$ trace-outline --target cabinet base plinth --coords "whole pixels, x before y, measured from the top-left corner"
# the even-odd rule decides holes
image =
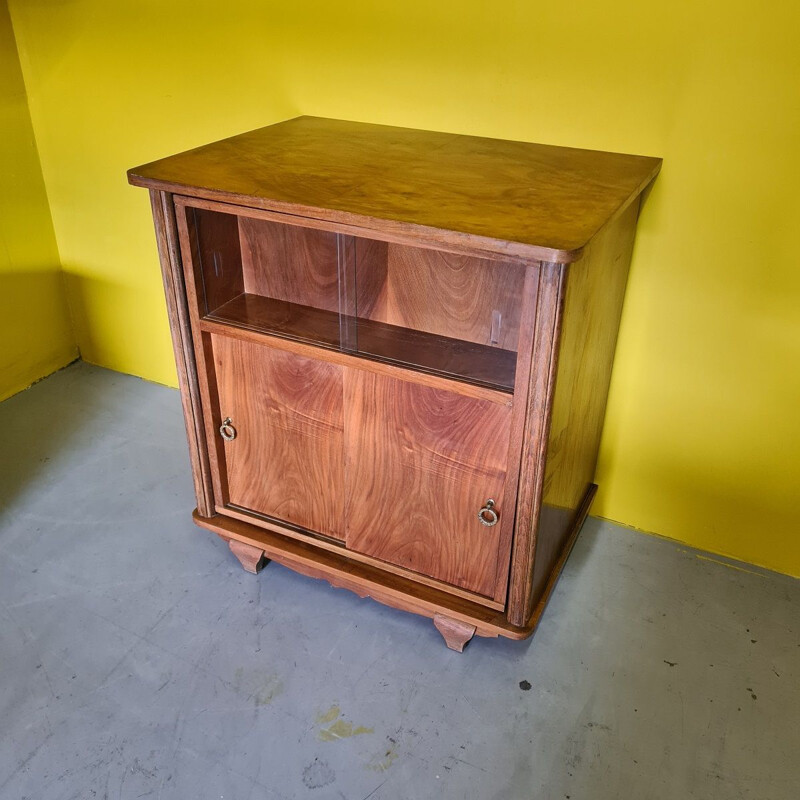
[[[268,561],[265,557],[264,550],[235,539],[229,539],[229,548],[239,561],[244,569],[253,574],[257,574]]]
[[[435,614],[433,618],[434,625],[443,637],[448,648],[458,652],[462,652],[467,643],[471,640],[476,631],[476,626],[468,624],[452,619],[440,614]]]
[[[300,574],[326,580],[332,587],[350,590],[362,598],[370,598],[385,605],[432,619],[449,647],[460,652],[473,635],[521,640],[529,637],[536,627],[589,509],[589,505],[597,487],[592,485],[588,490],[545,588],[525,626],[518,626],[510,623],[506,613],[361,562],[349,560],[345,551],[341,554],[317,547],[312,541],[305,542],[220,513],[207,518],[195,511],[192,516],[196,525],[215,533],[226,541],[245,569],[254,573],[268,560],[273,560]]]

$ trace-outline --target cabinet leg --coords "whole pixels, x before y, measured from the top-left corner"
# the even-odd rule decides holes
[[[229,545],[230,549],[240,562],[243,568],[247,571],[256,575],[267,562],[264,556],[264,551],[256,547],[244,543],[234,539],[229,539]]]
[[[472,638],[476,630],[475,626],[444,616],[440,614],[435,614],[433,620],[435,626],[443,637],[448,648],[459,652],[463,652],[464,647]]]

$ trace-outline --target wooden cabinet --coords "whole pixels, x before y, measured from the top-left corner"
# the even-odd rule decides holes
[[[641,195],[659,171],[656,159],[302,117],[132,169],[128,180],[150,190],[197,495],[196,523],[224,537],[244,566],[254,572],[267,558],[387,604],[431,617],[450,647],[460,650],[473,634],[523,638],[533,631],[589,507],[612,361]]]

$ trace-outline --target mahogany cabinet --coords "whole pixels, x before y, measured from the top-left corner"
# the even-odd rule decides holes
[[[660,159],[301,117],[131,169],[130,183],[149,188],[188,435],[197,501],[195,522],[225,538],[245,568],[255,573],[268,559],[387,604],[432,618],[449,646],[460,651],[473,634],[522,638],[531,635],[589,508],[612,362],[641,196],[660,169]]]

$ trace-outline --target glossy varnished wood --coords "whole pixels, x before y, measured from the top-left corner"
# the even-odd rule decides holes
[[[266,560],[262,549],[232,538],[229,542],[229,548],[239,561],[244,569],[253,574],[257,574],[265,565]]]
[[[537,260],[564,262],[574,261],[597,230],[623,210],[656,175],[661,159],[315,118],[299,117],[132,169],[128,178],[134,184],[173,192],[379,229],[409,231],[431,243],[466,240],[477,250],[512,253]]]
[[[344,537],[343,503],[344,479],[342,372],[339,366],[222,336],[212,336],[220,416],[231,419],[236,432],[235,440],[224,442],[228,502],[337,538]]]
[[[130,182],[150,187],[197,494],[196,522],[225,538],[246,569],[257,569],[264,557],[389,605],[433,618],[448,645],[459,651],[472,634],[525,638],[538,623],[597,489],[592,482],[640,194],[659,170],[661,160],[301,117],[130,171]],[[492,528],[481,526],[476,512],[492,496],[501,520]],[[238,434],[225,443],[216,429],[230,415]]]
[[[504,496],[511,412],[508,407],[365,372],[348,369],[345,375],[347,485],[346,542],[349,548],[489,597],[495,597],[501,526],[486,527],[478,520],[478,512],[488,499],[494,499],[501,520],[507,511]]]
[[[443,637],[448,648],[462,653],[466,644],[471,640],[474,635],[476,630],[476,626],[453,619],[441,614],[436,614],[433,619],[434,625]]]

